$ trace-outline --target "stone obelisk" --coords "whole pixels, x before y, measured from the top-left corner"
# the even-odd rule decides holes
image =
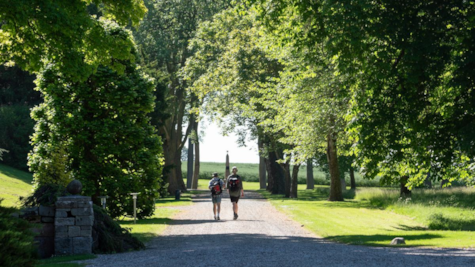
[[[227,150],[226,158],[226,162],[225,175],[224,179],[225,183],[226,184],[228,176],[230,175],[229,159],[228,151]]]

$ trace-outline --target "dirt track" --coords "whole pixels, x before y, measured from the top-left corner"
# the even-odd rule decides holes
[[[471,250],[445,249],[379,248],[338,244],[326,241],[317,237],[278,211],[257,193],[246,192],[246,197],[239,202],[239,220],[232,221],[233,214],[230,201],[227,197],[223,197],[221,220],[216,222],[213,218],[211,201],[207,193],[193,198],[194,205],[178,208],[183,211],[175,217],[172,223],[161,236],[148,243],[146,250],[112,255],[99,255],[96,259],[86,261],[87,266],[125,266],[129,267],[150,266],[335,266],[432,266],[475,266],[475,251]]]

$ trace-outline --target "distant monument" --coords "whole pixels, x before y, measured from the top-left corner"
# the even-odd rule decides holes
[[[226,183],[226,181],[227,179],[230,174],[229,159],[228,150],[226,156],[226,162],[225,175],[224,179]]]

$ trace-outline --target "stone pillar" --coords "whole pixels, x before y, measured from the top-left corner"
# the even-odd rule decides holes
[[[75,195],[73,196],[59,197],[56,203],[55,230],[55,255],[91,254],[93,241],[92,236],[92,228],[94,220],[94,216],[92,202],[90,197]]]

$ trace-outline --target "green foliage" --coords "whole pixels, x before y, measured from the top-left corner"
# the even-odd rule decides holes
[[[17,67],[8,67],[4,65],[0,65],[0,106],[11,105],[17,104],[22,105],[32,106],[38,104],[42,101],[41,96],[39,92],[34,90],[35,85],[34,82],[35,76],[23,71]]]
[[[256,6],[268,29],[280,33],[282,44],[291,44],[300,51],[306,51],[305,58],[311,62],[322,50],[335,67],[335,76],[350,76],[347,84],[352,112],[346,115],[350,124],[349,130],[356,142],[353,152],[357,154],[358,163],[369,178],[381,175],[385,180],[394,181],[403,176],[409,176],[409,187],[418,186],[430,172],[432,179],[467,179],[473,175],[473,125],[474,109],[473,82],[474,48],[473,35],[469,33],[474,24],[473,17],[475,6],[472,2],[448,1],[373,1],[363,0],[343,2],[337,0],[271,1],[261,0]],[[298,27],[290,27],[283,31],[278,30],[289,21]],[[321,49],[314,48],[321,44]]]
[[[34,266],[36,259],[36,247],[34,246],[33,239],[34,233],[30,230],[31,224],[25,220],[13,217],[11,214],[17,211],[15,208],[8,208],[0,206],[0,239],[2,243],[0,247],[0,266],[10,267],[21,266]],[[3,201],[0,198],[0,203]]]
[[[0,160],[3,160],[3,153],[8,153],[9,151],[5,149],[0,148]]]
[[[57,201],[58,197],[70,195],[66,190],[65,186],[60,185],[56,184],[45,184],[35,189],[32,194],[22,198],[22,206],[54,206]]]
[[[29,143],[29,138],[33,132],[34,121],[29,117],[30,110],[30,106],[18,104],[12,105],[0,105],[0,147],[10,152],[3,155],[3,163],[8,165],[25,171],[28,169],[27,164],[27,156],[32,147]]]
[[[84,81],[76,82],[58,72],[53,65],[38,76],[38,88],[44,96],[44,103],[32,110],[32,116],[37,122],[32,140],[34,147],[29,162],[36,184],[41,185],[51,182],[61,183],[63,175],[70,173],[70,177],[80,180],[83,185],[83,194],[93,196],[93,200],[98,203],[98,195],[109,195],[108,204],[110,215],[114,217],[133,213],[132,201],[128,193],[139,192],[137,215],[141,217],[153,214],[155,198],[164,187],[161,177],[161,142],[150,122],[148,115],[153,109],[154,99],[152,94],[154,87],[152,81],[143,75],[131,61],[120,62],[126,67],[122,75],[108,67],[100,66],[95,73]],[[109,32],[127,39],[131,38],[127,32],[116,26]],[[63,174],[48,179],[48,174],[60,172],[64,164]]]
[[[144,249],[145,245],[135,237],[131,235],[128,229],[122,228],[120,224],[112,219],[101,207],[95,205],[93,206],[94,214],[93,234],[94,238],[93,253],[117,253],[135,250]]]
[[[146,73],[156,79],[156,106],[152,116],[152,122],[157,128],[164,141],[164,149],[165,163],[167,167],[167,177],[169,184],[169,192],[172,193],[177,189],[187,190],[181,177],[181,161],[179,156],[195,122],[189,110],[199,105],[198,99],[187,91],[187,83],[179,77],[178,72],[184,66],[186,61],[194,52],[189,46],[189,41],[194,35],[199,22],[208,20],[214,14],[228,5],[231,0],[209,0],[204,4],[200,0],[177,1],[145,0],[148,12],[138,29],[133,32],[141,55],[140,64]]]
[[[106,65],[118,71],[123,71],[124,66],[115,59],[130,60],[135,57],[129,52],[134,43],[128,39],[117,39],[115,35],[110,33],[111,29],[105,21],[89,14],[88,6],[93,4],[101,8],[105,17],[117,21],[120,25],[127,26],[131,21],[133,25],[138,25],[139,20],[143,17],[146,11],[142,0],[126,0],[122,1],[104,0],[76,0],[64,2],[60,2],[53,0],[5,0],[0,3],[0,20],[2,21],[0,35],[0,60],[1,64],[13,62],[23,69],[32,72],[38,72],[49,63],[54,63],[55,68],[73,81],[83,80],[90,76],[99,65]]]
[[[22,71],[16,67],[12,67],[0,66],[0,147],[9,151],[3,158],[3,163],[16,168],[24,170],[28,170],[27,161],[27,156],[32,147],[31,147],[29,138],[33,132],[34,121],[30,117],[30,113],[29,109],[35,105],[41,103],[41,98],[40,93],[34,90],[34,76]]]
[[[65,187],[71,180],[71,172],[68,165],[69,157],[65,149],[65,145],[60,144],[56,147],[51,146],[51,149],[47,153],[42,155],[38,153],[31,153],[29,158],[30,166],[34,172],[35,183],[40,186],[45,185],[53,184],[58,185]]]

